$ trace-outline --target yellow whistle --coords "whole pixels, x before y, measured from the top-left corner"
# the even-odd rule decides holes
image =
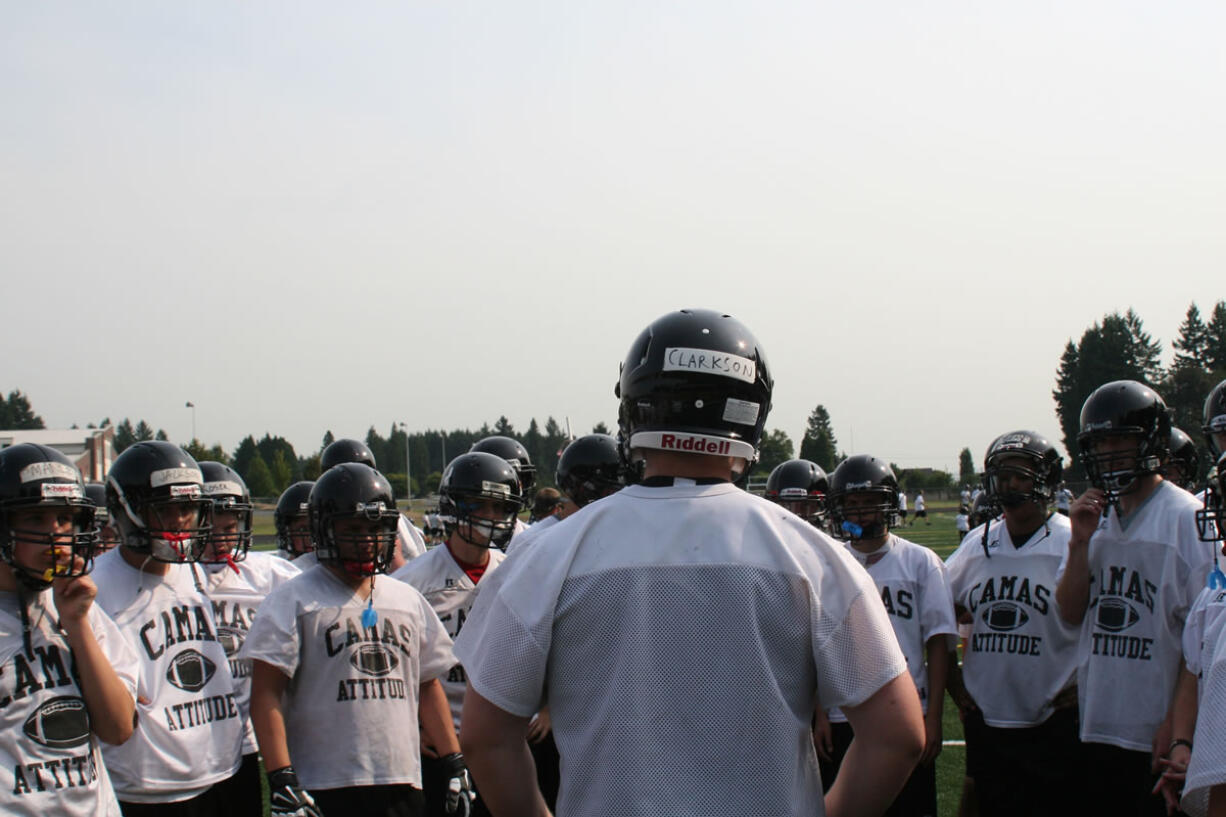
[[[56,572],[55,568],[49,568],[44,571],[43,580],[49,582],[55,574]]]

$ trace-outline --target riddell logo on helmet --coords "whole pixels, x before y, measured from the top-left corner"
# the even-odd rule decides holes
[[[729,441],[696,436],[689,436],[679,437],[673,434],[665,433],[660,435],[659,448],[666,450],[674,450],[716,455],[727,455],[731,453],[731,446]]]

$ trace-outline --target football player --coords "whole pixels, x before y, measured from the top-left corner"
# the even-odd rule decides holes
[[[1206,399],[1203,407],[1202,432],[1212,457],[1215,462],[1226,449],[1226,380],[1223,380],[1212,389]]]
[[[203,474],[191,455],[167,441],[145,441],[129,446],[114,461],[107,480],[107,502],[121,545],[98,558],[94,572],[98,604],[109,614],[141,659],[136,734],[122,746],[102,748],[124,815],[187,815],[221,813],[243,806],[223,799],[224,787],[214,786],[235,774],[240,764],[243,733],[243,717],[212,607],[189,563],[204,551],[211,528],[213,504],[203,493]]]
[[[1172,425],[1170,432],[1170,439],[1167,458],[1164,463],[1163,478],[1191,493],[1196,493],[1200,467],[1200,457],[1195,443],[1187,433]]]
[[[517,475],[506,461],[492,454],[472,451],[453,460],[444,471],[439,490],[439,505],[447,531],[446,543],[407,564],[392,576],[411,585],[426,598],[452,639],[458,636],[470,612],[477,593],[478,583],[493,572],[507,556],[498,547],[510,539],[515,519],[523,504]],[[443,814],[454,759],[444,757],[432,746],[423,743],[422,774],[428,815]],[[441,680],[448,701],[456,732],[460,730],[465,681],[464,667],[456,663]],[[474,804],[474,814],[489,814],[483,802],[479,797]]]
[[[294,564],[266,553],[251,552],[253,508],[249,491],[240,474],[220,462],[204,461],[199,464],[204,480],[202,494],[213,502],[212,530],[199,558],[205,594],[210,600],[219,639],[222,643],[235,684],[236,699],[243,714],[249,712],[251,685],[251,663],[237,656],[260,604],[273,587],[301,572]],[[232,807],[228,817],[263,817],[258,749],[250,719],[245,717],[242,764],[235,776],[217,785],[228,789],[223,796]]]
[[[891,801],[922,751],[923,729],[918,698],[872,581],[842,548],[811,525],[733,484],[753,465],[770,403],[772,383],[763,349],[746,327],[732,317],[708,310],[682,310],[653,321],[633,343],[621,370],[619,425],[632,457],[643,460],[643,481],[583,508],[506,562],[484,585],[455,649],[469,679],[462,720],[462,742],[483,794],[494,813],[545,815],[526,740],[531,718],[548,700],[558,747],[565,762],[557,812],[645,817],[663,814],[821,814],[822,796],[811,732],[815,705],[842,706],[866,739],[855,743],[827,800],[830,811],[880,812]]]
[[[106,489],[104,483],[88,482],[84,484],[85,497],[95,505],[95,522],[99,530],[97,553],[102,553],[115,547],[118,543],[118,536],[114,526],[111,522],[109,511],[106,505]]]
[[[89,575],[97,542],[93,506],[85,497],[80,474],[68,458],[52,448],[30,443],[11,446],[0,452],[0,763],[6,782],[0,790],[0,811],[13,817],[42,817],[48,815],[120,817],[119,806],[101,756],[99,743],[122,744],[132,734],[139,659],[110,619],[93,603],[97,589]]]
[[[315,481],[300,481],[291,485],[280,495],[274,511],[274,519],[278,548],[276,555],[289,561],[300,560],[296,566],[301,571],[315,565],[317,561],[313,555],[314,546],[310,536],[308,498]]]
[[[765,498],[782,506],[821,530],[828,531],[827,520],[827,496],[829,485],[827,474],[820,466],[808,460],[791,459],[773,468],[768,478],[764,494]]]
[[[1088,763],[1082,782],[1094,810],[1103,813],[1165,812],[1162,798],[1151,794],[1158,759],[1169,752],[1172,733],[1170,709],[1182,665],[1180,645],[1184,621],[1200,587],[1204,585],[1210,562],[1208,551],[1197,535],[1195,518],[1199,503],[1190,494],[1166,483],[1160,473],[1170,438],[1170,419],[1164,402],[1156,392],[1141,383],[1124,379],[1100,386],[1086,400],[1081,410],[1078,446],[1092,486],[1073,502],[1070,511],[1072,530],[1056,593],[1059,612],[1070,624],[1080,627],[1078,686],[1082,738]]]
[[[1067,517],[1053,512],[1053,500],[1061,482],[1062,460],[1056,448],[1037,431],[1019,430],[998,436],[988,449],[984,464],[986,491],[982,496],[1001,507],[1003,516],[968,534],[946,562],[958,618],[969,622],[961,669],[951,668],[950,692],[962,715],[967,743],[967,776],[973,779],[979,807],[984,815],[1082,814],[1077,785],[1081,764],[1074,688],[1079,630],[1061,619],[1054,602],[1057,571],[1066,551],[1071,528]]]
[[[509,463],[515,471],[520,482],[520,495],[526,497],[533,496],[536,479],[536,470],[527,451],[522,444],[512,438],[499,435],[494,435],[483,438],[472,445],[470,451],[494,454]],[[529,527],[516,517],[514,535],[519,535]]]
[[[325,448],[321,455],[321,469],[325,472],[336,465],[346,463],[357,463],[376,468],[375,459],[368,446],[356,440],[342,438],[335,441]],[[407,562],[423,554],[427,549],[423,534],[402,514],[397,526],[397,546],[394,552],[389,570],[394,572]]]
[[[451,813],[463,814],[471,800],[471,790],[439,677],[456,664],[446,630],[421,594],[403,582],[376,579],[392,562],[399,516],[389,483],[383,475],[362,463],[339,463],[320,475],[308,498],[311,528],[319,564],[273,589],[261,605],[238,657],[253,661],[251,716],[268,777],[273,815],[423,814],[419,734],[444,757],[452,773]]]
[[[904,655],[924,712],[925,748],[919,764],[885,814],[895,817],[922,817],[936,814],[935,760],[942,747],[942,713],[948,666],[949,638],[958,638],[952,598],[943,563],[932,551],[893,534],[890,529],[898,524],[899,486],[892,469],[883,460],[859,454],[841,462],[830,477],[829,510],[832,527],[872,578]],[[822,764],[823,782],[830,788],[853,741],[854,728],[838,708],[827,710],[830,727],[829,761]]]

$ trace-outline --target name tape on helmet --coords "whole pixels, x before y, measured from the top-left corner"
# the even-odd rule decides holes
[[[482,490],[485,492],[496,493],[509,496],[511,492],[509,486],[504,483],[487,481],[483,480],[482,483]]]
[[[36,462],[28,465],[21,469],[19,476],[22,483],[51,479],[68,479],[76,482],[79,478],[79,473],[75,467],[60,462]]]
[[[782,498],[809,498],[809,493],[807,489],[800,487],[784,487],[779,492],[779,496]]]
[[[732,398],[727,398],[722,418],[725,422],[733,422],[743,425],[752,426],[757,423],[760,407],[759,403]]]
[[[201,487],[198,485],[169,485],[171,498],[198,498],[201,494]]]
[[[150,476],[150,486],[156,488],[175,483],[196,483],[197,487],[204,482],[202,473],[199,469],[185,468],[169,468],[155,471]]]
[[[631,434],[630,443],[631,448],[644,448],[719,456],[727,456],[748,459],[753,459],[756,454],[754,447],[747,442],[700,434],[665,432],[644,431]]]
[[[1213,417],[1208,424],[1210,433],[1217,433],[1226,432],[1226,414],[1221,414]]]
[[[45,483],[40,486],[42,498],[83,498],[84,494],[83,490],[79,484],[73,483]]]
[[[372,511],[382,513],[388,508],[383,501],[376,501],[367,503],[363,502],[359,502],[355,504],[355,511],[361,513],[370,512]]]
[[[670,347],[665,349],[662,371],[688,371],[714,375],[736,379],[748,383],[753,383],[756,379],[756,364],[754,360],[729,353],[704,349]]]
[[[237,482],[225,480],[225,481],[206,482],[203,486],[203,494],[210,496],[219,495],[242,496],[244,492],[241,486]]]

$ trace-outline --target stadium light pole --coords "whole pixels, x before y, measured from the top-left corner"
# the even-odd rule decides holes
[[[184,406],[191,409],[192,423],[192,441],[196,441],[196,407],[193,401],[187,401]]]
[[[402,421],[398,424],[405,433],[406,472],[405,470],[406,480],[406,497],[409,501],[411,510],[411,487],[410,464],[410,450],[409,435],[406,423]]]
[[[442,459],[442,467],[445,471],[447,465],[445,441],[445,432],[440,431],[440,444]]]

